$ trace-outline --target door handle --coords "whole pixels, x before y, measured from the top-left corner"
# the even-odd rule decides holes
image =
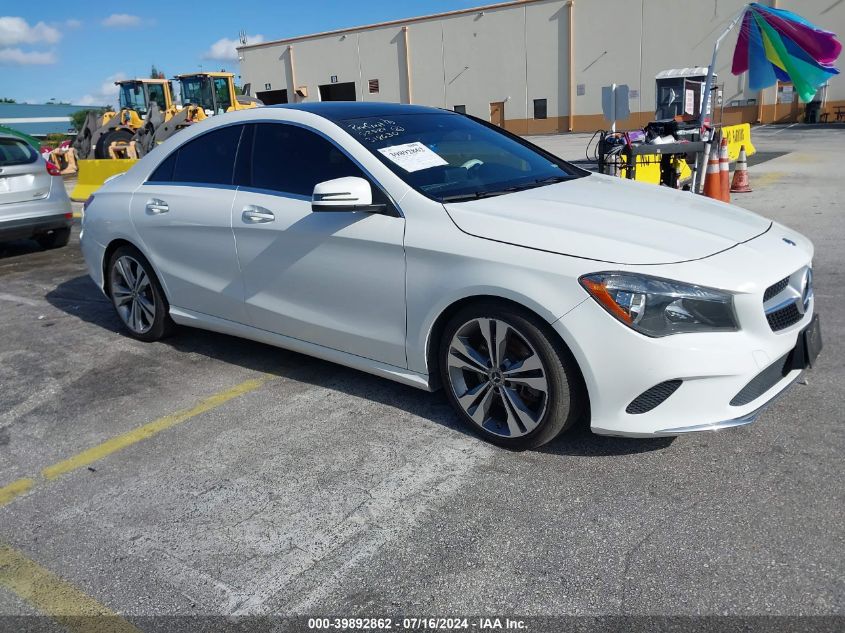
[[[244,222],[252,224],[273,222],[275,218],[273,212],[263,207],[252,205],[248,205],[243,208],[242,214],[242,218]]]
[[[169,208],[168,204],[164,201],[159,199],[151,199],[146,202],[145,208],[147,212],[153,214],[160,214],[169,212]]]

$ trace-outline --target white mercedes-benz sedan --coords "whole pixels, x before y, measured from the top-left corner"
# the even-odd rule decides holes
[[[379,103],[304,103],[254,109],[217,116],[171,137],[125,174],[108,182],[86,203],[81,244],[91,277],[111,301],[130,335],[145,342],[161,339],[179,324],[240,336],[325,359],[430,391],[442,386],[463,421],[488,440],[515,449],[540,446],[582,419],[599,435],[668,436],[747,424],[812,364],[822,346],[812,287],[812,244],[806,237],[753,213],[703,197],[586,172],[513,135],[480,120],[435,108]]]

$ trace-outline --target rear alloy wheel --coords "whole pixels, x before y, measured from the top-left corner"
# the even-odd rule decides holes
[[[124,246],[117,249],[110,258],[108,283],[109,294],[118,315],[132,337],[145,341],[155,341],[169,334],[172,328],[172,322],[168,313],[169,309],[160,286],[148,261],[134,247]]]
[[[574,385],[578,385],[574,363],[567,353],[559,351],[551,341],[547,327],[532,315],[516,310],[491,305],[462,310],[447,325],[441,345],[440,365],[443,382],[450,400],[465,422],[491,442],[513,449],[533,448],[546,443],[573,424],[580,414],[580,398]]]

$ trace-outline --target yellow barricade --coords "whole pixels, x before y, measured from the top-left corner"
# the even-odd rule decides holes
[[[661,156],[656,154],[654,155],[640,155],[636,157],[636,171],[635,180],[652,184],[661,184]],[[686,161],[681,156],[679,159],[681,168],[680,179],[682,182],[688,180],[692,174],[691,170]],[[621,162],[620,166],[621,170],[620,176],[624,178],[627,177],[627,158],[624,154],[620,156]]]
[[[744,144],[746,153],[749,157],[754,154],[756,150],[751,141],[751,125],[746,123],[735,125],[722,127],[722,133],[727,138],[728,144],[728,151],[730,160],[735,162],[738,158],[740,149]]]
[[[78,178],[77,183],[71,194],[71,199],[77,201],[85,201],[93,193],[102,186],[106,179],[117,174],[126,172],[136,163],[138,159],[91,159],[91,160],[78,160]]]

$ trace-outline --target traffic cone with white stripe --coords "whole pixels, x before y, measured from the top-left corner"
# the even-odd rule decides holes
[[[715,142],[711,144],[703,190],[703,195],[716,200],[722,200],[721,181],[718,153],[718,146]]]
[[[728,146],[726,138],[723,136],[720,145],[719,156],[720,181],[722,196],[722,201],[729,203],[731,199],[730,194],[730,172]]]
[[[743,193],[752,192],[747,167],[747,157],[744,144],[740,150],[734,175],[730,191],[733,193]]]

